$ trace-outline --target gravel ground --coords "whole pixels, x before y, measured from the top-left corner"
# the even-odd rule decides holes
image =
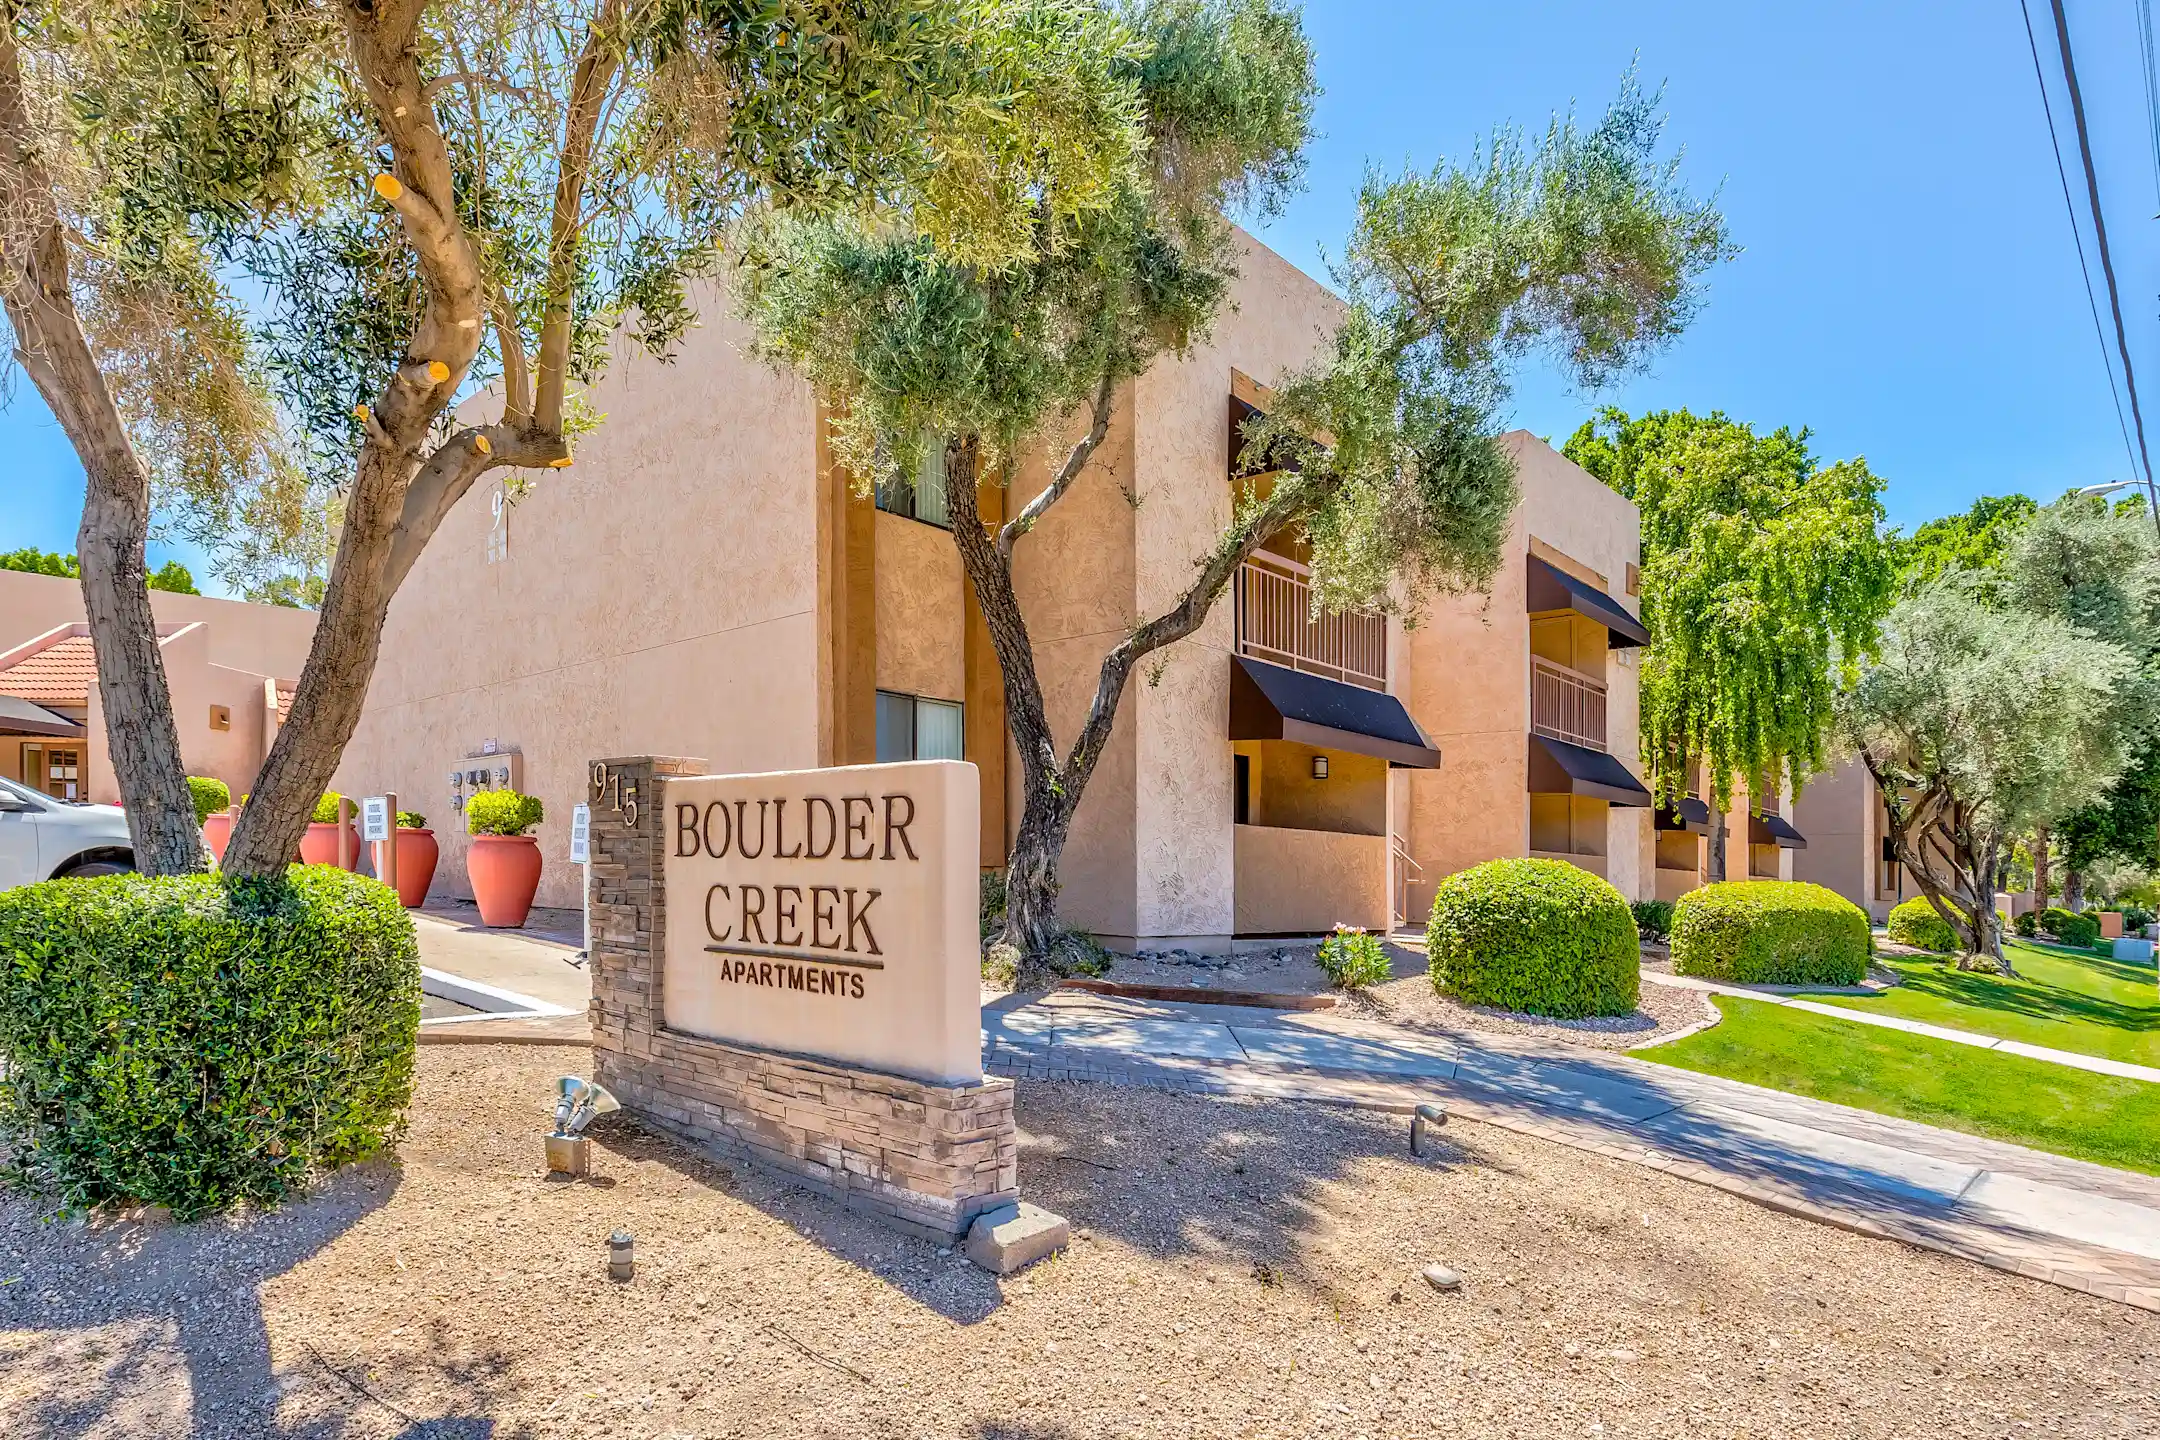
[[[1434,992],[1423,948],[1390,942],[1386,947],[1392,963],[1391,979],[1360,994],[1341,992],[1337,1014],[1363,1021],[1389,1024],[1429,1033],[1483,1031],[1535,1036],[1608,1050],[1626,1050],[1707,1020],[1714,1023],[1720,1016],[1700,994],[1643,985],[1638,1009],[1630,1015],[1568,1021],[1458,1003]],[[1326,975],[1315,962],[1316,945],[1286,943],[1273,951],[1196,962],[1119,956],[1107,979],[1132,983],[1252,990],[1275,993],[1314,994],[1330,990]]]
[[[607,1437],[956,1437],[973,1440],[1250,1436],[2131,1437],[2160,1433],[2160,1318],[1907,1247],[1815,1226],[1682,1181],[1457,1119],[1424,1161],[1407,1156],[1399,1119],[1297,1104],[1232,1102],[1108,1088],[1022,1085],[1024,1190],[1077,1225],[1073,1251],[1002,1283],[923,1243],[898,1239],[779,1184],[717,1167],[627,1124],[604,1121],[592,1181],[546,1182],[538,1142],[550,1080],[582,1051],[443,1046],[420,1052],[418,1098],[401,1162],[345,1172],[308,1203],[239,1224],[54,1223],[21,1198],[0,1199],[0,1397],[8,1436]],[[618,1225],[636,1234],[641,1269],[627,1285],[604,1279],[605,1236]],[[1460,1292],[1439,1294],[1418,1278],[1436,1260],[1461,1272]]]

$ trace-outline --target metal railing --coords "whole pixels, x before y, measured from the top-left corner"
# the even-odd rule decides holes
[[[1422,881],[1422,867],[1411,857],[1406,838],[1399,833],[1390,833],[1390,859],[1394,882],[1393,903],[1391,907],[1391,929],[1401,927],[1410,917],[1410,903],[1409,896],[1412,885]]]
[[[1387,621],[1381,614],[1355,613],[1313,615],[1308,566],[1274,555],[1254,555],[1241,565],[1234,585],[1237,653],[1381,692],[1387,688]]]
[[[1607,688],[1597,680],[1538,656],[1532,656],[1532,726],[1533,732],[1599,751],[1607,750]]]

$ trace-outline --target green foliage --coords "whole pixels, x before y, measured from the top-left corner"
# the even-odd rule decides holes
[[[467,800],[465,809],[468,832],[473,835],[520,836],[544,819],[544,808],[540,799],[510,789],[480,791]]]
[[[1953,953],[1961,948],[1957,933],[1941,917],[1925,897],[1915,897],[1894,906],[1888,917],[1886,931],[1889,939],[1897,943],[1939,953]]]
[[[230,788],[222,781],[207,777],[190,776],[185,779],[194,805],[198,826],[203,824],[210,815],[226,810],[232,804]]]
[[[1952,570],[1984,572],[2000,569],[2011,540],[2039,509],[2034,500],[2021,494],[2000,497],[1980,496],[1966,512],[1923,523],[1901,546],[1902,579],[1907,594],[1913,594]]]
[[[2029,939],[2035,937],[2038,932],[2036,915],[2029,910],[2015,916],[2012,922],[2012,929],[2018,936]]]
[[[2097,919],[2085,914],[2051,906],[2040,912],[2036,923],[2039,932],[2055,939],[2067,946],[2078,948],[2090,947],[2098,940],[2100,928]]]
[[[406,810],[397,811],[396,822],[397,827],[403,829],[427,829],[427,821],[425,816],[418,812]]]
[[[1871,940],[1868,918],[1858,906],[1827,888],[1802,882],[1744,881],[1712,883],[1683,895],[1674,908],[1671,948],[1675,973],[1745,984],[1856,985],[1865,977]]]
[[[1561,861],[1494,860],[1447,877],[1437,888],[1427,932],[1429,964],[1434,988],[1466,1003],[1563,1018],[1628,1014],[1639,1000],[1639,938],[1626,901],[1607,881]]]
[[[339,807],[344,798],[339,792],[327,792],[318,799],[311,814],[312,824],[336,824],[339,819]]]
[[[320,609],[326,585],[321,576],[273,575],[244,589],[244,597],[248,602],[297,609]]]
[[[2124,904],[2121,911],[2126,932],[2140,931],[2154,923],[2154,911],[2135,904]]]
[[[985,943],[1002,930],[1005,921],[1007,901],[1007,879],[1005,870],[1001,867],[982,871],[979,880],[979,917],[980,939]]]
[[[149,576],[147,583],[149,589],[197,596],[200,592],[196,587],[192,574],[186,566],[177,561],[169,561]]]
[[[1339,926],[1318,946],[1316,961],[1334,987],[1357,990],[1381,983],[1389,978],[1390,962],[1382,942],[1376,937],[1361,929]]]
[[[212,876],[151,878],[131,875],[49,882],[0,893],[0,1146],[9,1153],[9,1177],[77,1209],[127,1201],[164,1205],[187,1218],[239,1203],[272,1204],[293,1194],[317,1171],[379,1152],[397,1139],[409,1096],[421,995],[414,928],[393,894],[370,880],[322,867],[295,867],[287,876],[239,883]]]
[[[76,579],[81,578],[77,556],[45,552],[34,548],[25,548],[10,552],[0,552],[0,569],[47,575],[61,578]]]
[[[1657,900],[1632,902],[1630,909],[1640,936],[1643,940],[1663,942],[1670,934],[1673,911],[1672,902]]]
[[[1564,447],[1569,458],[1636,503],[1643,523],[1642,617],[1653,638],[1641,661],[1640,734],[1656,791],[1667,800],[1689,791],[1698,764],[1707,772],[1706,796],[1720,809],[1729,805],[1734,776],[1790,777],[1796,787],[1823,764],[1838,679],[1875,647],[1879,624],[1894,598],[1896,553],[1881,533],[1883,484],[1859,458],[1822,466],[1807,451],[1807,432],[1782,428],[1765,436],[1718,413],[1656,412],[1636,419],[1609,408],[1580,428]]]

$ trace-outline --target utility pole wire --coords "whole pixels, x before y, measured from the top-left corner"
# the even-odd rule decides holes
[[[2135,474],[2138,456],[2130,438],[2127,420],[2123,412],[2121,393],[2116,384],[2114,364],[2109,355],[2104,324],[2100,317],[2085,248],[2052,111],[2044,69],[2038,52],[2036,33],[2032,24],[2027,0],[2020,0],[2038,87],[2071,228],[2097,339],[2100,343],[2103,363],[2127,456]]]

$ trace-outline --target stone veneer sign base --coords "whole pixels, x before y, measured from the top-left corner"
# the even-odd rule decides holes
[[[1064,1222],[1019,1203],[1012,1082],[980,1074],[975,767],[954,762],[841,768],[752,776],[710,777],[702,760],[646,756],[596,762],[591,768],[591,1012],[597,1077],[638,1117],[728,1156],[774,1171],[911,1235],[957,1245],[984,1219],[977,1263],[1006,1271],[1063,1245]]]

